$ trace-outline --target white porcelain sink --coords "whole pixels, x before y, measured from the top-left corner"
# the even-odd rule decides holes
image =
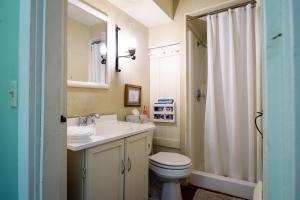
[[[93,126],[68,126],[67,129],[67,136],[68,142],[88,142],[92,140],[92,138],[91,137],[96,134],[96,128]]]
[[[96,126],[96,132],[95,136],[105,135],[110,134],[126,132],[135,130],[138,126],[138,124],[129,123],[125,122],[110,122],[108,123],[98,123]]]

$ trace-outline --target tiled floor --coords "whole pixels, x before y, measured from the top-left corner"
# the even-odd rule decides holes
[[[181,186],[181,188],[183,200],[193,200],[193,198],[197,190],[198,189],[199,189],[198,187],[191,185],[187,185],[189,186]],[[221,193],[213,191],[208,190],[203,188],[200,188],[211,192],[213,192],[218,194],[222,194]],[[224,194],[229,197],[233,197],[232,196]],[[205,198],[205,200],[210,200],[209,198]]]

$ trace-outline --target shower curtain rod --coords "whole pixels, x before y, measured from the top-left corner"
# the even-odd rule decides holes
[[[256,4],[256,0],[251,0],[243,3],[235,4],[237,5],[230,6],[216,10],[205,13],[199,15],[193,16],[187,16],[187,21],[189,21],[201,18],[206,16],[209,15],[217,14],[223,12],[227,11],[229,9],[233,9],[245,6],[249,4],[252,4],[254,6]]]

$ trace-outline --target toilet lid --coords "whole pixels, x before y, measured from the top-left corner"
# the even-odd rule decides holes
[[[151,156],[150,157],[150,161],[153,161],[157,163],[162,165],[173,166],[183,166],[190,165],[191,161],[188,157],[177,153],[161,152],[155,154]]]
[[[154,161],[149,160],[151,161],[149,163],[150,169],[152,165],[153,166],[163,169],[176,170],[185,170],[190,168],[191,166],[191,164],[187,165],[177,166],[173,166],[160,164]]]

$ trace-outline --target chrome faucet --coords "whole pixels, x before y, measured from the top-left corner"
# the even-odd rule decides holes
[[[100,117],[100,115],[95,113],[91,114],[90,114],[86,116],[79,116],[79,126],[87,126],[93,124],[95,125],[96,123],[96,119],[99,119]]]

